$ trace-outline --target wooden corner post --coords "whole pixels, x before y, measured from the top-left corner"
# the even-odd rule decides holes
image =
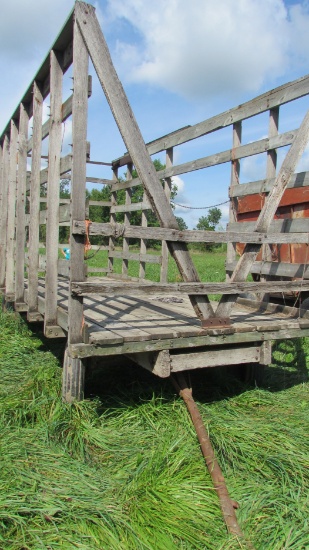
[[[28,321],[37,321],[41,320],[41,316],[38,310],[38,282],[39,260],[39,235],[40,213],[40,181],[41,159],[42,137],[42,128],[43,96],[37,82],[33,83],[33,127],[31,165],[30,188],[30,210],[29,233],[29,254],[28,277],[28,311],[27,315]]]
[[[11,121],[10,136],[10,149],[9,170],[8,201],[7,205],[8,209],[7,216],[7,228],[6,251],[6,270],[5,293],[5,299],[7,303],[14,302],[15,298],[14,271],[15,241],[15,225],[16,203],[17,164],[17,150],[18,128],[13,118]]]
[[[18,311],[27,311],[27,307],[25,303],[24,293],[25,287],[24,281],[26,233],[26,217],[25,213],[26,193],[27,163],[27,154],[28,134],[29,116],[28,112],[29,106],[22,103],[20,105],[18,145],[18,162],[17,185],[16,220],[16,252],[15,285],[15,309]]]
[[[47,337],[54,337],[62,333],[62,329],[58,326],[57,319],[58,266],[59,224],[59,195],[60,173],[60,162],[62,135],[62,87],[63,73],[61,63],[61,53],[51,50],[50,55],[50,117],[49,140],[48,165],[47,196],[46,246],[46,270],[45,293],[45,307],[44,332]]]
[[[73,49],[73,105],[72,140],[73,146],[72,153],[71,224],[76,220],[85,220],[86,162],[87,145],[86,143],[87,133],[88,78],[88,69],[89,59],[87,50],[75,19],[74,26]],[[84,362],[80,359],[71,358],[67,349],[64,362],[63,381],[63,398],[68,402],[83,399]],[[70,294],[69,298],[68,323],[69,327],[68,338],[69,345],[83,342],[84,325],[83,306],[83,298]],[[70,256],[70,283],[85,280],[84,263],[84,236],[72,234],[72,225],[71,225]]]

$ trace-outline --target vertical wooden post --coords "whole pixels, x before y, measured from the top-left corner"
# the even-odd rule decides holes
[[[29,321],[37,321],[41,320],[41,316],[38,310],[38,281],[39,259],[39,233],[40,199],[40,181],[41,159],[42,137],[42,124],[43,98],[38,84],[34,81],[33,88],[33,124],[32,147],[31,169],[30,188],[30,211],[29,234],[29,255],[28,278],[28,312],[27,316]]]
[[[2,225],[2,221],[5,214],[4,209],[4,143],[0,143],[0,233],[1,231]],[[0,264],[2,263],[3,259],[2,255],[3,247],[3,235],[0,234]],[[1,282],[0,284],[0,294],[2,291]]]
[[[266,177],[267,179],[276,177],[277,157],[277,153],[276,149],[274,149],[267,151]],[[279,107],[274,107],[276,108],[270,109],[269,116],[269,131],[268,133],[270,139],[278,134],[279,114]],[[272,261],[271,246],[268,244],[263,244],[262,249],[262,258],[263,262]],[[265,301],[269,300],[269,294],[263,294],[259,293],[258,295],[260,300],[264,300]],[[270,278],[262,275],[260,279],[262,281],[268,280]]]
[[[29,116],[25,105],[21,102],[20,108],[18,147],[18,163],[17,186],[16,222],[16,262],[15,285],[15,306],[18,311],[26,311],[26,305],[24,302],[24,280],[25,276],[24,271],[25,267],[26,223],[25,213],[26,193],[27,163],[27,152],[28,134]]]
[[[166,241],[162,241],[162,260],[160,278],[160,282],[167,282],[168,268],[168,249]],[[170,201],[171,194],[172,178],[165,178],[164,189],[168,201]],[[166,149],[166,168],[170,168],[173,164],[173,148]]]
[[[73,53],[73,79],[74,85],[72,115],[72,141],[73,145],[72,156],[71,220],[85,220],[86,180],[87,124],[88,90],[88,53],[76,22],[74,22]],[[64,361],[63,384],[63,395],[65,400],[69,402],[82,399],[84,391],[84,363],[80,358],[72,359],[67,352]],[[83,342],[84,323],[83,310],[83,299],[69,293],[69,300],[68,321],[69,327],[68,344]],[[84,237],[79,235],[72,235],[72,225],[71,225],[70,248],[70,283],[85,280],[84,261]]]
[[[4,289],[5,285],[6,267],[6,253],[7,231],[8,198],[9,176],[9,141],[8,136],[5,135],[4,137],[2,149],[2,191],[0,227],[0,289]]]
[[[131,188],[125,189],[125,204],[130,206],[131,202],[131,198],[132,192]],[[128,259],[124,258],[122,262],[122,275],[128,275]],[[129,253],[129,239],[125,237],[123,239],[123,254]],[[124,223],[125,227],[130,226],[131,212],[124,212]],[[127,172],[126,179],[128,180],[132,179],[132,175],[133,167],[132,163],[127,164]]]
[[[114,264],[114,258],[108,254],[108,272],[113,272]],[[108,252],[110,252],[114,251],[115,247],[115,238],[110,236],[109,241]],[[111,194],[111,205],[116,207],[117,203],[117,192],[112,191]],[[110,215],[110,223],[115,224],[116,222],[116,213],[111,212]],[[118,168],[114,168],[113,171],[113,181],[118,181]]]
[[[60,54],[52,50],[50,53],[50,120],[49,141],[48,164],[47,199],[46,243],[46,270],[45,293],[45,307],[44,330],[45,335],[49,337],[55,336],[55,332],[59,333],[59,328],[57,324],[58,256],[59,234],[59,196],[60,174],[60,162],[62,135],[62,83],[63,73],[60,61]]]
[[[239,185],[240,165],[239,159],[235,159],[231,161],[231,171],[230,186],[232,190],[233,186]],[[233,149],[241,145],[242,123],[241,121],[233,124]],[[227,251],[226,262],[229,263],[236,261],[236,243],[227,243]],[[236,209],[236,205],[237,199],[231,197],[230,201],[229,210],[229,222],[231,223],[237,221]],[[230,273],[226,273],[226,281],[230,280]]]
[[[17,146],[18,130],[15,122],[12,118],[11,122],[10,135],[10,151],[9,174],[8,203],[7,232],[6,255],[6,288],[5,295],[7,303],[14,302],[15,298],[14,271],[15,239],[15,225],[16,203],[16,193],[17,171]]]
[[[146,262],[142,261],[140,261],[139,268],[139,278],[141,279],[145,279],[146,277]],[[140,243],[140,254],[146,254],[147,252],[147,239],[145,239],[141,238]],[[141,220],[141,226],[143,227],[147,227],[148,223],[146,211],[142,209]],[[147,203],[149,204],[148,198],[144,190],[143,195],[142,202],[143,204]]]

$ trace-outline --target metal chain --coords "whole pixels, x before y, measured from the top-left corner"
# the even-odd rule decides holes
[[[173,205],[178,206],[183,208],[195,210],[208,209],[220,206],[226,204],[230,202],[230,199],[227,199],[229,200],[213,205],[209,206],[197,207],[193,207],[176,203],[172,200],[170,201]]]

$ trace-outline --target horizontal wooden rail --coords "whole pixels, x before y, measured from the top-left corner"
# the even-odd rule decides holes
[[[231,186],[229,190],[229,197],[238,197],[256,194],[266,193],[270,192],[275,182],[275,178],[270,178],[237,185]],[[293,188],[298,188],[305,187],[309,186],[309,172],[301,172],[293,175],[287,187],[288,189]]]
[[[309,265],[301,263],[297,263],[277,262],[268,262],[256,261],[252,266],[250,270],[251,274],[266,275],[279,277],[283,277],[300,278],[309,279]],[[236,262],[231,262],[226,264],[226,271],[233,272],[236,266]]]
[[[130,282],[126,286],[125,281],[121,283],[91,282],[71,282],[71,290],[73,294],[83,296],[94,294],[113,296],[125,295],[132,296],[167,294],[179,293],[187,295],[222,294],[237,294],[245,292],[276,292],[299,291],[309,291],[309,281],[298,280],[300,281],[277,281],[255,282],[221,282],[217,283],[213,282],[203,283],[163,283],[147,284]]]
[[[137,211],[141,211],[152,210],[151,205],[147,202],[140,202],[136,203],[127,204],[112,206],[110,210],[111,213],[130,212]]]
[[[270,244],[275,243],[279,244],[288,243],[309,243],[309,238],[303,227],[304,232],[286,233],[273,232],[269,234],[250,232],[247,228],[246,232],[241,231],[242,227],[246,223],[229,224],[232,225],[237,225],[238,232],[230,231],[225,232],[194,230],[186,230],[182,231],[178,230],[159,227],[152,227],[128,226],[121,224],[99,223],[94,222],[89,225],[89,234],[93,235],[118,238],[121,237],[171,241],[188,243],[192,242],[219,243],[235,242],[248,243],[266,243]],[[84,221],[73,221],[73,234],[86,234],[86,227]],[[288,222],[295,221],[295,222],[304,220],[283,220]],[[307,219],[307,229],[308,230],[309,219]],[[249,227],[254,227],[254,224]]]
[[[158,179],[180,175],[202,169],[222,164],[251,156],[267,152],[267,151],[286,146],[291,144],[297,134],[297,130],[293,130],[273,137],[259,140],[254,142],[221,152],[220,152],[185,163],[179,165],[175,165],[157,172]],[[142,184],[139,178],[135,178],[135,179],[124,182],[117,183],[113,185],[113,191],[135,186]]]
[[[239,121],[241,121],[267,111],[274,107],[282,105],[309,94],[309,75],[283,85],[257,97],[247,102],[204,121],[172,133],[147,144],[147,148],[150,155],[154,154],[167,149],[200,137],[231,125]],[[113,162],[113,165],[119,167],[127,164],[131,160],[127,153]]]
[[[148,263],[159,264],[160,264],[162,260],[161,256],[157,255],[144,254],[136,253],[128,253],[117,251],[110,251],[109,253],[109,257],[121,259],[125,259],[135,261],[140,261]]]
[[[309,230],[309,218],[300,218],[290,219],[286,218],[284,219],[277,219],[272,221],[268,230],[269,235],[267,236],[274,242],[280,243],[281,241],[274,240],[274,233],[276,236],[276,240],[282,232],[289,232],[289,234],[296,233],[303,233],[302,238],[304,238],[307,232],[307,239],[298,242],[302,242],[309,243],[309,238],[308,234]],[[254,231],[254,227],[256,226],[256,222],[252,222],[233,222],[229,223],[227,229],[228,233],[233,232],[239,233],[238,232],[246,234],[247,232]],[[239,242],[243,242],[241,239]]]

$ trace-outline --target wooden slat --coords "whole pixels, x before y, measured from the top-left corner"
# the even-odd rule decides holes
[[[75,7],[75,12],[78,24],[85,40],[87,47],[100,82],[121,134],[131,156],[133,163],[146,190],[150,203],[162,226],[178,229],[178,225],[170,207],[159,179],[147,150],[134,116],[122,86],[114,69],[108,49],[99,24],[95,16],[94,8],[78,2]],[[184,279],[189,280],[200,280],[185,244],[177,245],[170,243],[169,248]],[[212,308],[207,299],[202,298],[194,301],[197,315],[203,317],[214,314]]]
[[[146,262],[142,259],[146,257],[147,251],[147,240],[143,238],[140,241],[140,255],[141,255],[139,267],[139,277],[141,278],[145,278],[146,276]],[[148,226],[148,222],[147,217],[145,211],[142,211],[141,222],[141,227],[146,227]],[[143,198],[145,202],[147,198],[144,191]],[[147,200],[148,204],[149,206],[149,202]],[[161,257],[160,260],[161,262]]]
[[[233,158],[231,162],[231,174],[230,179],[231,185],[230,189],[232,189],[239,186],[240,163],[239,159]],[[241,145],[242,125],[240,121],[233,124],[233,150]],[[227,257],[226,255],[227,262],[233,262],[236,258],[236,242],[231,242],[227,244]],[[237,205],[232,198],[229,205],[229,224],[237,221],[236,209]],[[229,281],[229,274],[227,273],[226,277]]]
[[[157,172],[157,176],[161,179],[187,173],[237,160],[259,154],[264,153],[269,150],[286,146],[292,143],[297,134],[297,130],[293,130],[279,135],[272,138],[265,138],[245,145],[241,145],[232,149],[217,153],[178,165],[173,166]],[[123,189],[133,185],[135,186],[141,184],[141,179],[135,179],[130,182],[124,182],[116,184],[114,188],[117,190]]]
[[[309,111],[308,111],[300,127],[297,135],[284,160],[273,188],[268,197],[255,225],[255,232],[267,232],[273,219],[279,203],[288,183],[289,180],[294,172],[298,162],[304,151],[308,141],[309,135]],[[253,264],[260,249],[260,245],[252,244],[246,244],[244,251],[237,264],[231,278],[232,281],[245,281]],[[235,299],[233,296],[223,296],[216,311],[216,316],[220,316],[225,317],[229,315]]]
[[[73,94],[68,98],[66,99],[62,105],[62,122],[64,122],[71,116],[72,112],[72,106]],[[42,139],[45,139],[49,134],[49,120],[43,124],[42,129]],[[90,74],[88,77],[88,98],[91,97],[92,91],[92,78]],[[27,150],[28,154],[32,149],[33,143],[32,137],[28,139]]]
[[[249,222],[240,222],[231,224],[231,227],[237,229],[237,231],[230,230],[225,232],[214,231],[188,230],[181,231],[177,230],[157,227],[148,227],[132,226],[126,227],[121,224],[95,223],[91,223],[89,230],[90,235],[112,236],[115,238],[122,236],[130,238],[141,238],[167,240],[177,242],[196,242],[219,243],[233,242],[250,243],[308,243],[308,228],[309,220],[308,219],[295,219],[275,220],[271,225],[269,234],[265,233],[258,233],[254,232],[255,223]],[[80,234],[85,234],[85,222],[80,222],[75,220],[73,224],[73,233]],[[280,233],[279,230],[287,230],[291,229],[294,232],[288,233],[289,232]]]
[[[309,279],[309,266],[306,264],[294,264],[281,262],[255,261],[250,269],[250,273],[263,275],[281,277],[300,278]],[[236,262],[226,265],[226,269],[233,271],[236,265]]]
[[[49,137],[47,197],[46,250],[47,260],[46,271],[46,282],[44,330],[46,334],[48,325],[53,326],[57,326],[57,269],[58,253],[59,231],[59,191],[60,169],[60,161],[62,137],[62,80],[63,75],[61,65],[61,61],[53,49],[50,54],[50,64],[51,68],[50,77],[50,128]]]
[[[144,284],[131,282],[127,285],[114,283],[96,282],[72,282],[71,289],[73,294],[82,296],[94,294],[113,296],[120,296],[124,295],[131,296],[165,294],[181,293],[187,295],[194,294],[198,295],[209,294],[217,294],[230,295],[234,293],[253,292],[272,292],[305,291],[309,290],[309,284],[308,280],[300,280],[296,281],[277,281],[239,282],[235,281],[231,282],[189,283],[166,283]]]
[[[111,206],[111,210],[110,208],[111,213],[116,213],[125,212],[123,213],[138,211],[142,211],[151,210],[151,206],[150,206],[149,202],[141,202],[137,203],[133,203],[121,205]],[[126,189],[126,193],[130,190]]]
[[[293,219],[287,218],[283,218],[281,219],[277,219],[272,221],[268,230],[269,237],[272,239],[280,237],[281,232],[286,232],[286,234],[301,233],[308,233],[309,229],[309,218],[298,218]],[[237,232],[245,234],[248,232],[253,233],[257,222],[237,222],[228,225],[228,233],[231,234],[234,232]],[[240,237],[238,242],[244,242],[242,237]],[[280,242],[279,240],[274,242]]]
[[[112,258],[117,258],[121,259],[130,260],[147,263],[157,264],[161,264],[161,256],[148,254],[134,253],[126,253],[118,251],[114,251],[109,253],[109,257]]]
[[[231,197],[239,197],[256,194],[268,193],[271,191],[272,187],[275,182],[275,177],[267,179],[268,178],[240,185],[236,187],[230,188],[229,195]],[[292,175],[288,185],[287,184],[287,189],[300,188],[309,186],[309,172],[300,172]]]
[[[88,80],[88,68],[89,62],[88,53],[76,21],[74,21],[73,48],[73,79],[74,84],[73,101],[73,115],[72,138],[73,142],[71,205],[71,211],[72,219],[83,219],[85,215],[86,178],[87,130],[88,96],[87,86]],[[83,300],[70,294],[69,299],[69,327],[68,342],[74,343],[83,341]],[[84,240],[81,236],[73,235],[71,230],[71,237],[70,248],[71,252],[70,267],[70,283],[79,280],[85,279],[84,258]]]
[[[25,254],[24,256],[26,241],[25,211],[27,158],[27,144],[28,134],[29,116],[26,108],[27,107],[20,103],[19,133],[18,138],[18,166],[17,189],[16,222],[16,248],[17,252],[16,256],[15,277],[15,302],[17,303],[24,302]]]
[[[6,256],[6,298],[8,302],[14,301],[15,295],[14,272],[14,257],[15,235],[15,220],[16,198],[17,170],[17,148],[18,130],[14,120],[11,120],[10,147],[9,177],[8,198],[7,229]]]
[[[130,213],[131,203],[131,195],[132,193],[130,188],[125,191],[125,206],[126,208],[124,216],[124,223],[125,227],[130,226],[130,221],[131,217]],[[129,240],[125,236],[123,239],[123,256],[122,261],[122,274],[126,276],[128,273],[128,259],[127,255],[129,252]],[[132,163],[127,165],[127,170],[126,179],[132,179],[132,175],[133,167]],[[112,213],[116,212],[115,208],[118,207],[112,207],[110,211]]]
[[[254,362],[259,362],[260,358],[260,346],[252,346],[240,346],[238,347],[214,349],[205,348],[200,352],[185,353],[175,354],[171,354],[170,358],[171,362],[171,372],[175,372],[184,371],[189,369],[206,368],[210,368],[220,366],[233,365],[237,365]]]
[[[167,282],[168,272],[168,260],[169,254],[167,244],[163,239],[161,247],[162,261],[160,275],[160,282]],[[172,179],[167,177],[164,181],[164,190],[168,201],[170,202],[171,195]],[[173,149],[171,148],[166,151],[166,167],[169,168],[173,165]]]
[[[283,85],[265,93],[247,102],[204,121],[172,133],[156,140],[147,145],[148,153],[152,155],[168,148],[173,147],[221,129],[238,122],[254,116],[273,108],[287,103],[309,94],[309,75]],[[130,159],[127,153],[122,157],[115,161],[119,167],[127,163]]]
[[[2,182],[2,187],[1,185],[2,193],[1,207],[0,228],[0,288],[4,288],[5,284],[6,266],[6,253],[7,231],[8,198],[9,180],[9,139],[5,134],[2,146],[1,178]]]

